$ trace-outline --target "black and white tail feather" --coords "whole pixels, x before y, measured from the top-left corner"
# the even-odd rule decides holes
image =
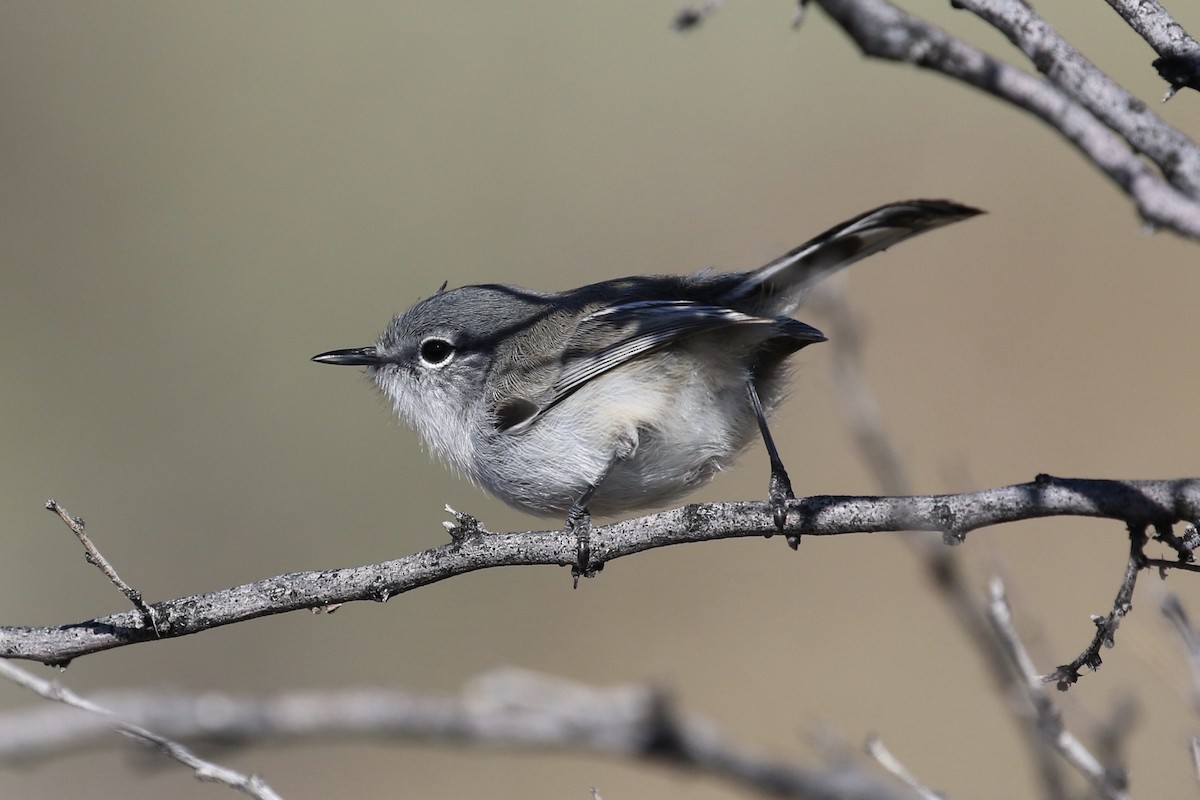
[[[946,200],[914,200],[884,205],[835,226],[753,271],[725,297],[726,302],[733,304],[756,293],[766,297],[794,298],[797,305],[806,289],[824,277],[916,235],[983,213],[977,209]],[[778,308],[778,313],[789,313],[793,306]]]

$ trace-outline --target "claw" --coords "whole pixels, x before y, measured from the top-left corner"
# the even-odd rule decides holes
[[[589,578],[594,577],[603,567],[603,563],[592,562],[590,544],[591,518],[589,511],[581,506],[575,505],[570,509],[566,521],[566,529],[568,533],[573,533],[576,538],[577,553],[576,562],[571,568],[573,587],[577,589],[580,577]]]
[[[785,469],[780,464],[777,469],[773,469],[770,477],[768,497],[774,523],[780,533],[785,533],[788,511],[787,504],[789,500],[795,499],[790,480]],[[800,539],[799,535],[785,535],[789,545],[793,550],[798,547]]]

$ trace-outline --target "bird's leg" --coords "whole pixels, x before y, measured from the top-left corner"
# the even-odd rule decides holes
[[[629,438],[621,438],[610,462],[601,474],[572,505],[568,512],[566,523],[566,530],[575,534],[577,543],[577,556],[576,563],[572,565],[573,586],[577,588],[580,577],[591,578],[604,567],[603,562],[594,562],[591,557],[590,544],[591,517],[588,506],[597,489],[610,474],[617,465],[631,457],[637,449],[637,434],[632,432]]]
[[[591,484],[579,499],[574,502],[568,512],[566,523],[567,531],[575,534],[577,551],[576,563],[572,565],[571,571],[573,582],[573,587],[577,588],[580,577],[591,578],[603,567],[603,563],[593,563],[591,559],[590,544],[591,516],[587,506],[599,483]]]
[[[784,533],[787,515],[787,501],[795,498],[789,477],[780,457],[768,427],[763,407],[753,380],[751,377],[746,384],[748,393],[770,461],[771,469],[768,497],[772,512],[773,520],[780,533]],[[799,545],[799,535],[789,535],[787,539],[789,545],[794,549]]]

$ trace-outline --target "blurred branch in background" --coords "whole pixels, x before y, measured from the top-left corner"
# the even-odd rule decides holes
[[[1140,217],[1148,224],[1200,241],[1200,147],[1097,68],[1023,0],[958,0],[954,7],[968,10],[1003,33],[1043,75],[1042,79],[1014,67],[884,0],[800,0],[801,11],[810,1],[818,5],[852,38],[865,55],[919,66],[959,80],[1009,103],[1047,123],[1132,199]],[[1160,54],[1154,65],[1174,89],[1200,86],[1200,47],[1155,1],[1135,3],[1110,0],[1110,5]],[[708,2],[687,7],[677,14],[674,25],[679,30],[695,28],[722,3]]]
[[[1048,674],[1039,675],[1017,633],[1002,582],[996,577],[989,585],[990,601],[981,607],[968,587],[961,560],[947,549],[934,547],[929,541],[908,540],[936,590],[981,655],[1000,692],[1024,695],[1029,705],[1009,704],[1047,797],[1069,797],[1062,770],[1063,760],[1086,778],[1100,796],[1114,800],[1127,798],[1128,776],[1124,760],[1124,747],[1136,715],[1130,700],[1118,701],[1108,724],[1097,730],[1097,757],[1069,732],[1042,684],[1053,682],[1063,691],[1078,680],[1083,665],[1097,671],[1101,663],[1099,648],[1114,646],[1116,629],[1130,609],[1138,573],[1152,563],[1143,552],[1148,540],[1145,527],[1129,527],[1130,553],[1112,611],[1105,617],[1092,617],[1097,629],[1092,641],[1078,658]],[[813,306],[825,314],[837,350],[832,367],[832,382],[847,425],[864,461],[882,487],[899,492],[906,484],[904,463],[887,432],[862,367],[862,337],[858,321],[848,304],[842,284],[830,283],[815,293]],[[935,799],[938,795],[919,783],[880,742],[868,741],[868,753],[923,797]],[[1195,525],[1188,525],[1184,538],[1175,537],[1169,526],[1157,528],[1155,538],[1175,551],[1178,563],[1191,564],[1198,536]],[[1198,645],[1178,600],[1164,606],[1188,647],[1195,675]],[[1193,738],[1193,753],[1198,752],[1197,739]]]
[[[1038,674],[1028,653],[1018,635],[1002,582],[994,577],[989,585],[990,598],[985,613],[993,634],[1004,656],[1006,688],[1025,697],[1029,711],[1029,737],[1043,747],[1056,753],[1080,774],[1086,777],[1098,795],[1109,800],[1125,800],[1128,796],[1126,771],[1122,766],[1102,763],[1065,727],[1060,713],[1045,690],[1043,676]],[[1047,789],[1058,789],[1057,785],[1046,785]]]
[[[596,687],[521,670],[505,669],[479,676],[459,695],[374,689],[354,689],[261,696],[154,691],[108,693],[97,698],[126,720],[178,738],[213,746],[231,747],[293,742],[359,739],[381,745],[387,740],[523,750],[567,752],[639,760],[722,779],[746,790],[777,797],[898,800],[914,796],[851,763],[841,762],[820,770],[802,767],[729,740],[709,721],[678,711],[672,698],[662,689],[648,686]],[[60,757],[70,752],[112,746],[111,722],[70,709],[44,706],[0,714],[0,761],[13,764]]]
[[[48,699],[69,707],[64,709],[42,706],[41,710],[62,713],[79,721],[84,721],[95,730],[98,723],[100,733],[108,739],[110,732],[115,731],[152,748],[190,769],[198,780],[220,784],[260,800],[281,800],[280,796],[259,776],[244,774],[199,757],[182,744],[129,720],[124,714],[116,712],[101,703],[87,699],[60,685],[31,674],[6,661],[0,661],[0,675]],[[34,731],[22,724],[6,728],[0,723],[0,738],[6,737],[21,740],[34,735]]]

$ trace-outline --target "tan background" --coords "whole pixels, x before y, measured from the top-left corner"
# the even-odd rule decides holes
[[[1041,125],[954,83],[913,69],[866,61],[816,9],[797,34],[788,3],[733,4],[692,36],[666,30],[676,2],[451,3],[9,3],[0,10],[0,607],[9,625],[77,621],[125,606],[41,503],[52,495],[85,519],[106,553],[151,600],[216,589],[288,571],[369,563],[442,543],[443,502],[475,513],[496,530],[536,525],[434,465],[356,374],[307,363],[314,352],[370,343],[391,315],[439,286],[499,280],[552,289],[630,273],[752,267],[845,217],[892,199],[941,195],[987,208],[990,215],[923,238],[854,268],[850,296],[867,329],[867,373],[919,492],[965,490],[1028,480],[1038,473],[1119,478],[1197,475],[1200,249],[1168,234],[1146,235],[1123,196]],[[82,659],[62,676],[75,689],[172,686],[249,691],[362,685],[451,690],[493,666],[511,664],[601,684],[659,680],[741,740],[811,760],[813,733],[858,741],[875,731],[925,780],[960,797],[1003,798],[1027,791],[1030,771],[1001,702],[899,540],[892,535],[810,540],[794,555],[777,539],[673,548],[617,562],[572,593],[565,569],[498,570],[459,578],[380,605],[356,604],[330,617],[295,614]],[[285,796],[568,798],[722,798],[742,796],[723,785],[636,765],[547,755],[484,754],[390,743],[314,745],[223,754],[233,766],[264,773]],[[1119,523],[1048,520],[977,533],[960,552],[979,576],[998,570],[1009,578],[1023,628],[1044,670],[1077,654],[1113,597],[1126,545]],[[1136,694],[1142,711],[1132,747],[1134,789],[1143,797],[1195,796],[1184,736],[1197,731],[1182,657],[1155,610],[1165,586],[1148,574],[1106,666],[1061,701],[1082,734],[1123,695]],[[853,451],[828,383],[829,346],[803,351],[800,383],[775,428],[800,493],[871,493],[877,489]],[[219,797],[174,767],[148,771],[111,751],[0,774],[0,797]],[[1098,3],[1050,16],[1109,71],[1184,130],[1200,131],[1200,96],[1185,93],[1163,108],[1149,49]],[[696,499],[760,497],[767,465],[759,448]],[[974,17],[944,10],[941,24],[1003,53],[1008,46]],[[1200,617],[1200,583],[1176,574],[1167,582]],[[4,706],[32,703],[19,688],[0,686]]]

